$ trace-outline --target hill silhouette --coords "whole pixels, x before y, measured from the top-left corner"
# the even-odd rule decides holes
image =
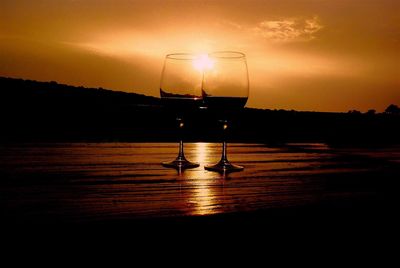
[[[1,125],[0,142],[52,142],[75,141],[175,141],[178,135],[175,125],[175,116],[169,110],[162,106],[159,98],[132,93],[108,90],[100,88],[88,88],[63,85],[56,82],[44,82],[0,77],[0,119]],[[325,142],[335,145],[373,145],[398,143],[400,135],[400,117],[395,104],[385,113],[376,113],[373,109],[364,114],[357,111],[351,111],[347,113],[305,112],[278,110],[269,110],[246,108],[234,115],[228,138],[233,141],[270,143],[277,144],[288,142]],[[205,110],[186,111],[185,139],[196,141],[219,141],[221,134],[217,115]]]

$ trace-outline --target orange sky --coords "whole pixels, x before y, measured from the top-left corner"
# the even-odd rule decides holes
[[[238,50],[247,54],[251,88],[247,107],[324,111],[347,111],[351,109],[383,111],[391,102],[400,105],[400,0],[267,0],[263,1],[239,0],[156,0],[1,0],[0,5],[0,76],[23,78],[47,81],[52,80],[68,84],[107,88],[158,96],[160,76],[164,54],[175,52],[205,52],[213,50]]]

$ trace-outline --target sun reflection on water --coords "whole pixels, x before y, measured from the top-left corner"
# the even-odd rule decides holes
[[[214,160],[212,154],[215,153],[215,144],[209,143],[196,143],[193,152],[195,156],[193,160],[202,164],[198,169],[186,173],[187,175],[188,196],[187,203],[191,208],[191,214],[198,215],[206,215],[218,213],[221,209],[220,204],[223,197],[223,180],[220,174],[204,170],[204,164],[208,164],[209,162]]]
[[[194,160],[196,161],[203,164],[210,156],[209,155],[212,149],[210,148],[212,147],[210,143],[199,142],[195,144],[194,153],[196,159]]]

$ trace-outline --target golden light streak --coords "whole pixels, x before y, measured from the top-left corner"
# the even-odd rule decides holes
[[[186,178],[189,179],[188,183],[192,189],[190,196],[187,202],[192,205],[191,206],[193,210],[191,214],[198,215],[208,215],[217,213],[219,208],[216,207],[217,203],[218,203],[216,199],[222,194],[223,189],[221,183],[223,183],[219,174],[212,172],[204,170],[202,166],[198,170],[193,176]],[[201,143],[196,143],[193,152],[194,157],[194,161],[207,164],[215,160],[211,153],[215,151],[215,144],[207,143],[203,143],[199,142]],[[215,190],[220,189],[217,191]]]

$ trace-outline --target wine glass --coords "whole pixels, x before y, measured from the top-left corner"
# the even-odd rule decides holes
[[[199,163],[194,163],[187,160],[184,155],[182,134],[185,123],[184,122],[184,115],[200,107],[202,100],[201,90],[203,74],[203,70],[199,64],[199,55],[188,53],[175,53],[166,55],[162,72],[160,86],[160,91],[161,101],[168,111],[172,112],[176,118],[180,134],[179,147],[179,153],[175,160],[168,162],[164,162],[161,164],[165,167],[175,168],[179,170],[198,167]]]
[[[206,170],[222,172],[222,173],[243,170],[243,167],[230,163],[227,157],[227,144],[225,134],[228,127],[228,119],[245,106],[249,93],[249,84],[247,63],[245,54],[233,51],[221,51],[208,54],[213,67],[204,70],[202,93],[204,103],[208,110],[217,114],[220,120],[224,134],[221,159],[217,164],[205,166]]]

